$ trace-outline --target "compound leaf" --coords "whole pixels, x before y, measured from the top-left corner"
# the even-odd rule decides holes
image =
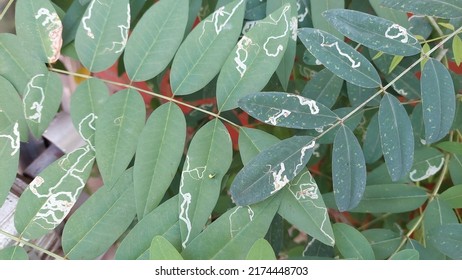
[[[341,78],[353,84],[367,88],[374,88],[379,87],[381,83],[379,75],[371,63],[363,56],[353,48],[329,33],[320,30],[309,28],[302,28],[298,30],[298,35],[304,45],[313,56],[328,69]]]
[[[162,236],[168,240],[178,251],[181,247],[181,240],[178,219],[179,215],[178,208],[178,196],[174,196],[161,204],[135,225],[123,240],[117,250],[115,257],[118,260],[135,260],[140,259],[147,260],[150,256],[150,248],[154,237],[158,236]]]
[[[224,125],[217,118],[199,129],[191,141],[181,175],[179,190],[179,201],[178,206],[179,210],[180,228],[183,248],[201,232],[217,202],[221,189],[222,180],[231,164],[232,158],[232,145],[230,136]]]
[[[18,36],[7,33],[0,33],[0,75],[7,79],[15,88],[18,93],[23,97],[26,87],[33,77],[37,75],[43,75],[47,73],[47,69],[43,63],[36,57],[29,54],[26,47],[24,47],[23,43]]]
[[[108,68],[114,64],[125,48],[128,38],[131,18],[129,0],[92,0],[88,6],[86,11],[80,22],[75,39],[75,48],[81,63],[88,69],[93,72],[99,72]]]
[[[455,208],[462,208],[462,185],[458,185],[451,187],[443,192],[439,197],[440,199],[445,201],[450,207]]]
[[[3,204],[15,179],[19,163],[20,135],[18,128],[19,126],[18,122],[10,125],[4,129],[0,131],[0,184],[0,206]]]
[[[259,239],[264,237],[278,209],[280,200],[275,197],[273,197],[254,205],[250,206],[237,206],[229,210],[212,223],[185,248],[181,255],[186,259],[245,259],[247,252],[241,248],[249,248]]]
[[[422,15],[433,16],[445,18],[456,18],[461,16],[462,12],[462,1],[458,0],[423,0],[419,1],[397,0],[384,0],[381,4],[386,7],[398,10],[407,12],[411,12],[415,14]]]
[[[413,181],[416,182],[424,180],[436,174],[442,167],[444,163],[444,155],[435,148],[427,147],[423,147],[417,150],[416,150],[415,154],[414,163],[409,174],[409,178]]]
[[[23,247],[15,246],[11,246],[13,247],[8,247],[1,250],[0,251],[0,260],[28,260],[29,258],[27,253]]]
[[[41,237],[58,226],[65,218],[77,200],[90,174],[95,157],[95,153],[92,145],[87,145],[64,156],[50,165],[35,178],[21,196],[18,202],[14,220],[16,229],[24,238],[33,239]]]
[[[234,201],[238,205],[249,205],[263,200],[267,198],[283,188],[296,176],[303,170],[313,152],[315,144],[312,137],[308,136],[296,136],[284,140],[264,150],[244,166],[244,167],[236,176],[231,186],[230,191]]]
[[[414,139],[411,122],[410,121],[406,111],[397,98],[387,93],[382,99],[379,110],[379,126],[382,149],[389,173],[393,181],[397,181],[405,176],[409,172],[412,167],[414,150]]]
[[[405,249],[393,254],[390,258],[390,260],[419,260],[419,253],[417,250],[413,249]]]
[[[410,56],[420,53],[421,49],[419,41],[403,27],[393,22],[383,18],[352,10],[338,9],[333,9],[323,12],[323,15],[330,24],[347,37],[369,48],[399,56]]]
[[[31,132],[36,138],[40,138],[43,133],[49,126],[59,108],[61,101],[63,88],[61,80],[57,73],[47,72],[44,74],[37,74],[29,81],[26,87],[23,98],[23,106],[25,118]]]
[[[186,95],[197,91],[205,86],[217,75],[234,46],[240,34],[245,8],[245,0],[236,0],[225,6],[219,8],[196,26],[183,42],[174,58],[170,75],[170,80],[173,92],[177,95]]]
[[[276,260],[276,257],[272,247],[269,242],[265,239],[261,238],[256,241],[252,246],[247,254],[246,259],[247,260]]]
[[[150,248],[150,260],[183,260],[182,256],[181,255],[176,249],[165,237],[161,236],[157,236],[153,238]]]
[[[336,242],[336,246],[344,258],[348,259],[363,260],[371,260],[375,259],[374,253],[371,246],[367,240],[359,231],[352,227],[346,224],[342,223],[335,223],[333,226],[334,233]]]
[[[183,153],[186,137],[186,122],[183,114],[179,107],[173,103],[169,102],[156,109],[149,118],[139,138],[134,166],[135,199],[137,210],[137,215],[140,220],[147,214],[151,212],[161,201],[164,196],[165,192],[170,185],[175,175],[181,160]]]
[[[323,12],[332,9],[341,8],[345,8],[345,0],[328,0],[324,1],[310,1],[311,6],[310,13],[312,20],[314,28],[322,30],[334,35],[339,39],[343,39],[343,35],[334,28],[322,15]]]
[[[332,163],[333,185],[335,199],[339,211],[346,211],[356,207],[362,198],[366,185],[366,169],[364,156],[360,145],[356,137],[350,129],[346,126],[342,125],[336,134],[333,146]]]
[[[416,209],[422,205],[426,201],[428,197],[425,189],[413,186],[402,184],[388,184],[386,185],[374,185],[366,186],[363,197],[357,207],[349,210],[350,212],[369,213],[402,213],[411,211]],[[330,208],[336,208],[336,206],[333,193],[328,193],[323,195],[326,205]]]
[[[105,184],[109,184],[111,180],[116,180],[128,166],[135,152],[140,134],[143,128],[146,114],[143,100],[137,92],[131,92],[128,90],[123,90],[109,97],[96,121],[95,142],[97,163]]]
[[[328,213],[317,184],[309,171],[303,171],[288,183],[288,186],[283,189],[281,203],[278,213],[289,222],[312,237],[325,244],[332,246],[334,243],[332,228],[328,218]],[[272,146],[280,141],[277,137],[260,130],[248,128],[241,128],[239,136],[239,147],[242,160],[246,164],[263,150]]]
[[[106,85],[100,80],[96,78],[91,78],[81,83],[74,92],[71,97],[71,107],[70,111],[73,124],[78,131],[82,138],[93,145],[95,144],[95,123],[109,97],[109,91]]]
[[[53,63],[57,61],[60,55],[62,43],[62,37],[63,25],[51,2],[48,0],[34,0],[36,1],[18,0],[16,6],[15,23],[16,33],[27,46],[29,51],[40,59],[44,63]]]
[[[189,1],[185,0],[161,0],[153,5],[149,10],[144,13],[134,29],[127,44],[124,56],[124,62],[127,73],[131,80],[136,81],[142,81],[150,79],[156,76],[165,69],[175,54],[183,38],[188,19]]]
[[[456,101],[454,85],[451,76],[445,66],[440,62],[434,59],[429,59],[425,64],[422,72],[421,83],[423,114],[423,118],[424,122],[426,143],[429,144],[433,143],[441,139],[448,134],[452,126],[455,114]]]
[[[219,111],[225,111],[236,108],[239,99],[249,94],[259,91],[266,85],[277,68],[284,54],[290,35],[290,18],[291,12],[290,3],[277,10],[264,19],[260,21],[248,32],[241,38],[225,62],[218,77],[217,84],[217,102]]]
[[[462,259],[462,224],[454,223],[456,224],[449,224],[443,225],[433,229],[428,236],[428,240],[430,243],[432,245],[444,254],[453,259]]]
[[[338,120],[337,115],[324,105],[320,103],[302,96],[293,94],[289,94],[281,92],[264,92],[251,94],[239,100],[239,106],[245,111],[253,117],[268,124],[284,127],[303,129],[318,129],[331,124]]]
[[[340,94],[343,84],[343,80],[333,73],[327,69],[324,69],[314,75],[306,85],[301,94],[303,96],[316,101],[324,105],[328,108],[330,108],[336,103],[337,99]]]
[[[135,210],[133,188],[133,170],[131,169],[126,171],[114,185],[108,185],[101,188],[96,192],[81,206],[76,211],[67,221],[62,234],[62,244],[65,256],[70,259],[92,259],[96,258],[108,250],[111,245],[121,236],[131,223],[135,216]]]

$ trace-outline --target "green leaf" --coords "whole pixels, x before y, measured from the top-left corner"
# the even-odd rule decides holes
[[[0,207],[4,202],[15,179],[18,168],[19,162],[20,136],[18,128],[20,124],[16,123],[10,125],[6,128],[0,131],[0,197]]]
[[[298,34],[300,39],[311,54],[316,57],[316,59],[328,69],[341,78],[351,83],[362,87],[371,88],[379,87],[381,83],[380,78],[376,70],[368,60],[353,48],[330,34],[320,30],[309,28],[300,28]]]
[[[462,2],[459,0],[423,0],[419,1],[397,0],[382,0],[382,5],[390,8],[421,15],[433,16],[445,18],[455,18],[459,17],[462,13]]]
[[[259,91],[266,85],[277,68],[284,54],[290,35],[290,19],[291,9],[289,4],[287,4],[260,21],[248,32],[241,38],[225,62],[218,77],[217,84],[217,102],[219,111],[226,111],[237,107],[237,101],[241,98],[251,93]]]
[[[335,138],[333,147],[332,162],[333,186],[335,198],[339,211],[346,211],[356,207],[362,198],[366,185],[366,169],[364,157],[361,147],[356,137],[350,129],[343,124],[338,131]]]
[[[442,63],[434,59],[429,59],[425,65],[422,73],[421,82],[422,96],[423,116],[425,128],[426,143],[429,144],[436,142],[448,134],[452,126],[455,114],[455,107],[456,103],[454,85],[448,70]]]
[[[131,260],[142,259],[147,260],[150,256],[150,249],[153,238],[157,236],[162,236],[168,240],[178,251],[181,247],[181,242],[180,231],[178,221],[179,214],[178,207],[178,196],[175,196],[160,205],[138,222],[122,241],[116,252],[115,259],[120,260]]]
[[[299,95],[283,93],[284,92],[262,92],[249,95],[239,100],[239,106],[245,111],[253,117],[268,124],[284,127],[303,129],[318,129],[331,124],[338,120],[338,116],[325,106],[315,101]]]
[[[395,68],[399,65],[402,60],[403,60],[404,56],[395,55],[394,57],[393,55],[393,58],[389,68],[387,74],[389,74],[394,71]]]
[[[437,197],[429,203],[425,209],[424,217],[422,224],[424,231],[426,240],[428,243],[431,233],[434,228],[438,228],[441,226],[449,224],[458,223],[458,219],[451,207],[443,200]]]
[[[447,152],[452,153],[459,155],[462,155],[462,143],[446,141],[445,142],[441,142],[435,145],[437,147]]]
[[[278,212],[281,216],[300,230],[306,233],[315,239],[327,245],[332,246],[335,244],[334,237],[326,206],[323,199],[316,182],[312,176],[308,171],[305,171],[289,182],[287,187],[282,190],[283,196]]]
[[[135,216],[135,211],[133,187],[133,170],[131,169],[126,171],[114,185],[105,185],[96,192],[81,206],[77,210],[66,223],[62,236],[62,244],[66,259],[94,259],[106,252],[113,243],[121,236],[131,223]]]
[[[242,161],[244,165],[245,165],[255,157],[262,151],[280,142],[280,139],[273,135],[269,133],[265,132],[261,130],[243,127],[240,127],[239,138],[239,150]]]
[[[418,40],[403,27],[393,22],[383,18],[352,10],[338,9],[333,9],[323,12],[322,14],[330,24],[347,37],[369,48],[399,56],[410,56],[420,53],[421,48]]]
[[[150,260],[183,260],[182,256],[178,252],[174,246],[165,238],[162,236],[157,236],[153,238],[150,248]]]
[[[70,44],[75,38],[79,24],[86,11],[88,5],[90,1],[73,1],[67,10],[65,15],[62,20],[63,28],[63,33],[62,31],[63,39],[63,46]]]
[[[189,1],[185,0],[161,0],[153,5],[149,10],[144,13],[134,29],[127,44],[124,56],[124,62],[127,73],[131,80],[136,81],[142,81],[150,79],[156,76],[165,69],[175,54],[183,38],[188,18]]]
[[[106,103],[96,121],[96,127],[99,127],[95,132],[95,136],[96,158],[98,166],[105,184],[109,184],[111,180],[116,180],[128,166],[136,150],[138,139],[143,128],[146,114],[143,100],[138,93],[128,90],[123,90],[111,96]]]
[[[179,190],[180,198],[178,203],[181,235],[183,248],[202,231],[217,202],[220,192],[223,178],[231,164],[232,158],[232,145],[230,136],[224,125],[217,118],[199,129],[191,141],[181,175]]]
[[[362,232],[362,233],[366,238],[370,244],[374,252],[375,256],[377,260],[381,260],[385,259],[389,257],[393,254],[400,244],[402,239],[399,233],[397,233],[388,229],[382,228],[375,228],[373,229],[369,229]]]
[[[390,260],[419,260],[419,253],[417,250],[413,249],[405,249],[396,253],[390,257]]]
[[[40,138],[43,132],[46,130],[53,119],[60,106],[63,88],[61,80],[57,73],[48,72],[45,74],[37,74],[29,81],[26,87],[23,98],[23,106],[25,118],[31,132],[36,138]]]
[[[11,246],[13,247],[8,247],[1,250],[0,251],[0,260],[28,260],[29,258],[27,254],[27,253],[23,247],[15,246]]]
[[[457,185],[451,187],[443,192],[439,197],[440,199],[444,201],[451,207],[455,209],[458,208],[462,208],[462,185]]]
[[[280,200],[274,197],[260,203],[250,206],[237,206],[227,211],[211,224],[185,248],[182,254],[185,259],[244,259],[248,251],[243,248],[249,248],[259,239],[264,237],[278,209]]]
[[[402,213],[414,210],[421,206],[428,198],[425,189],[414,186],[411,186],[403,184],[390,184],[386,185],[373,185],[367,186],[362,199],[356,208],[349,210],[350,212],[369,213]],[[323,195],[326,204],[328,208],[335,208],[335,203],[333,193],[329,193]]]
[[[462,173],[459,171],[462,170],[462,156],[460,155],[453,154],[450,159],[449,164],[449,171],[451,179],[454,184],[462,184]]]
[[[7,33],[0,33],[0,75],[7,79],[15,88],[18,93],[23,97],[27,85],[34,76],[47,73],[47,69],[43,63],[34,56],[32,56],[28,53],[27,49],[23,44],[19,37],[15,35]]]
[[[323,30],[337,37],[338,38],[343,40],[343,37],[341,33],[337,31],[337,29],[331,25],[326,20],[322,15],[323,12],[332,9],[338,8],[340,9],[345,8],[345,0],[327,0],[325,1],[310,1],[311,7],[310,12],[314,28]]]
[[[375,12],[379,17],[387,19],[402,26],[406,28],[410,28],[410,25],[407,14],[404,12],[395,10],[385,7],[381,5],[382,0],[369,0],[369,2],[373,8]]]
[[[321,242],[330,246],[334,244],[333,234],[331,225],[329,221],[327,210],[318,187],[314,179],[308,171],[303,171],[289,183],[287,187],[282,190],[282,198],[278,213],[289,222],[298,228]],[[241,128],[239,136],[239,150],[244,164],[246,164],[263,150],[279,142],[278,138],[266,132],[255,129],[245,128]]]
[[[314,75],[306,85],[302,91],[301,95],[305,97],[316,101],[330,108],[335,104],[342,88],[343,84],[343,80],[338,77],[327,69],[324,69]]]
[[[0,131],[1,131],[7,128],[12,124],[18,123],[18,128],[21,140],[25,142],[28,138],[28,127],[24,117],[22,101],[19,96],[17,92],[11,83],[0,75],[0,89],[3,91],[0,95]]]
[[[374,162],[378,160],[382,155],[382,151],[379,133],[379,128],[378,115],[376,112],[371,119],[366,131],[363,147],[365,162],[369,164]]]
[[[454,223],[456,224],[451,224],[443,225],[434,229],[429,233],[428,240],[431,244],[441,252],[453,259],[462,259],[462,224]]]
[[[213,13],[203,20],[191,31],[178,50],[173,62],[170,74],[170,80],[173,92],[177,95],[186,95],[197,91],[201,89],[205,86],[217,75],[234,46],[240,34],[245,8],[245,0],[236,0],[225,6],[219,8]]]
[[[149,118],[139,138],[134,166],[135,197],[137,210],[137,215],[140,220],[158,206],[171,183],[180,163],[184,148],[186,136],[186,122],[183,114],[179,107],[173,103],[169,102],[156,109]]]
[[[457,65],[458,65],[459,67],[462,62],[462,39],[457,35],[455,35],[453,39],[452,48],[453,53],[454,55],[454,59]]]
[[[352,227],[346,224],[342,223],[337,223],[333,225],[333,229],[335,237],[336,242],[336,246],[344,258],[348,259],[363,260],[371,260],[375,259],[374,253],[368,241],[359,231]]]
[[[414,163],[409,174],[409,178],[413,181],[416,182],[424,180],[436,174],[442,167],[444,163],[444,155],[436,149],[429,147],[424,147],[415,151]]]
[[[252,246],[247,254],[246,259],[247,260],[276,260],[276,257],[274,252],[273,249],[269,243],[269,242],[262,238],[256,241]]]
[[[398,80],[392,84],[392,88],[399,94],[404,97],[408,99],[421,99],[421,90],[420,81],[416,78],[415,73],[411,72],[407,72]],[[385,79],[389,82],[393,81],[397,77],[407,69],[399,65],[398,64],[393,72],[389,73],[385,73]]]
[[[71,97],[71,106],[70,110],[71,116],[74,126],[82,137],[88,143],[95,144],[95,123],[109,97],[109,91],[106,85],[100,80],[96,78],[91,78],[81,83],[74,92]]]
[[[51,2],[48,0],[36,0],[34,1],[20,0],[16,2],[15,26],[17,35],[28,47],[28,49],[32,54],[37,56],[44,63],[53,63],[57,61],[59,57],[62,44],[62,37],[63,25]]]
[[[35,178],[21,196],[18,202],[15,214],[14,222],[18,233],[25,238],[32,239],[39,238],[55,228],[63,221],[77,200],[91,171],[95,157],[93,147],[87,145],[72,152],[64,156],[50,165]]]
[[[408,249],[414,249],[418,251],[419,253],[419,259],[422,260],[444,260],[445,256],[428,243],[425,248],[422,244],[421,244],[415,240],[411,239],[409,239],[407,243],[405,248]]]
[[[393,181],[396,181],[402,178],[410,171],[413,162],[414,146],[414,140],[412,128],[409,118],[406,111],[397,98],[387,93],[382,99],[379,110],[379,123],[380,137],[382,145],[382,150],[389,173]]]
[[[92,72],[99,72],[105,70],[114,64],[125,48],[128,38],[128,33],[131,21],[129,0],[103,0],[92,0],[87,8],[85,15],[82,17],[75,39],[75,47],[81,63]]]
[[[297,0],[275,0],[267,2],[267,14],[273,12],[283,5],[288,2],[291,6],[291,10],[290,29],[292,35],[287,44],[287,47],[281,62],[276,70],[276,73],[283,88],[287,90],[291,74],[292,74],[293,68],[295,61],[296,51],[297,31],[298,25]]]
[[[247,163],[241,171],[236,176],[231,186],[230,191],[234,201],[238,205],[249,205],[263,200],[274,194],[285,186],[302,171],[312,154],[315,143],[312,137],[308,136],[296,136],[282,141],[264,150],[257,156]]]
[[[373,95],[377,92],[377,88],[365,88],[349,83],[347,83],[347,91],[348,97],[352,107],[356,107],[360,106],[365,102]],[[366,106],[378,106],[380,102],[380,96],[376,96],[376,97],[367,103]]]

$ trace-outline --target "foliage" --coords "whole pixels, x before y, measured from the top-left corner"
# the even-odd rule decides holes
[[[20,147],[43,135],[58,111],[66,111],[60,104],[63,93],[62,77],[74,77],[78,84],[72,95],[70,110],[73,125],[82,138],[83,145],[61,157],[32,180],[18,201],[14,221],[16,232],[0,231],[20,244],[0,250],[1,259],[27,259],[23,245],[44,251],[55,258],[61,257],[35,245],[33,241],[62,225],[62,259],[95,259],[116,244],[115,259],[264,259],[287,258],[404,259],[461,259],[462,151],[461,1],[343,0],[316,1],[302,0],[145,0],[37,1],[16,0],[16,34],[0,33],[0,205],[6,198],[18,169]],[[70,214],[80,196],[95,166],[105,185]],[[64,62],[70,58],[82,64],[82,69],[74,69]]]

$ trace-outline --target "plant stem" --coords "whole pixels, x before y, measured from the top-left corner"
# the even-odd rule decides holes
[[[52,252],[38,246],[34,244],[20,238],[16,236],[4,231],[0,229],[0,234],[4,235],[20,244],[22,244],[30,247],[36,250],[46,254],[56,259],[60,260],[64,260],[66,259]]]
[[[98,78],[102,81],[106,83],[131,89],[151,95],[158,98],[172,102],[204,113],[211,116],[219,119],[228,123],[237,128],[241,127],[237,124],[217,114],[201,108],[189,104],[178,100],[174,98],[166,96],[146,90],[142,89],[131,84],[126,84],[109,80]],[[95,78],[90,75],[83,74],[71,72],[54,68],[50,68],[50,71],[58,73],[86,79]]]
[[[1,21],[8,10],[12,4],[14,0],[9,0],[9,1],[6,5],[4,9],[0,15],[0,21]]]

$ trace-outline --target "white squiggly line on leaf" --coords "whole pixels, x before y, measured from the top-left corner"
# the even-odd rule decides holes
[[[336,42],[329,44],[325,42],[325,38],[323,34],[320,32],[317,33],[320,34],[322,38],[322,41],[321,46],[330,48],[335,47],[338,53],[342,56],[348,59],[351,63],[351,67],[354,69],[360,67],[361,63],[360,61],[356,61],[349,55],[341,50],[339,46],[339,42]]]
[[[62,44],[62,34],[63,26],[61,21],[56,13],[51,13],[48,9],[44,8],[40,8],[35,16],[35,19],[38,19],[45,15],[45,19],[42,22],[42,26],[44,26],[48,32],[48,38],[51,43],[51,51],[52,51],[51,55],[47,57],[49,64],[57,61],[59,57]]]
[[[185,248],[189,240],[192,227],[191,221],[189,215],[189,209],[191,202],[192,197],[190,192],[184,192],[185,182],[184,184],[185,176],[187,175],[194,180],[198,180],[202,179],[206,170],[206,166],[201,167],[197,167],[193,169],[190,169],[190,160],[187,154],[185,164],[185,170],[182,171],[181,179],[180,180],[179,193],[181,197],[182,201],[180,205],[180,209],[179,218],[181,221],[185,223],[187,230],[187,234],[182,243],[182,247]]]
[[[127,18],[126,25],[122,24],[121,24],[117,26],[120,30],[120,34],[121,40],[119,41],[112,42],[112,44],[110,48],[105,48],[104,52],[102,53],[112,52],[115,50],[115,54],[116,53],[120,53],[124,50],[128,40],[128,33],[130,26],[131,17],[130,10],[130,4],[127,4]],[[114,49],[117,47],[115,46],[121,46],[117,49],[116,50]]]
[[[34,85],[35,80],[40,77],[44,77],[44,74],[37,74],[31,79],[27,85],[27,89],[23,99],[25,117],[29,120],[37,123],[41,123],[43,104],[45,97],[44,88]],[[31,105],[29,99],[36,100],[31,96],[33,89],[38,90],[39,96],[39,101],[32,101]],[[31,110],[33,112],[27,112]],[[29,106],[31,107],[26,107]]]
[[[12,151],[9,155],[13,156],[19,151],[20,145],[20,135],[18,129],[19,124],[16,122],[13,127],[13,135],[3,134],[5,135],[0,135],[0,138],[4,138],[10,141],[10,143]]]

